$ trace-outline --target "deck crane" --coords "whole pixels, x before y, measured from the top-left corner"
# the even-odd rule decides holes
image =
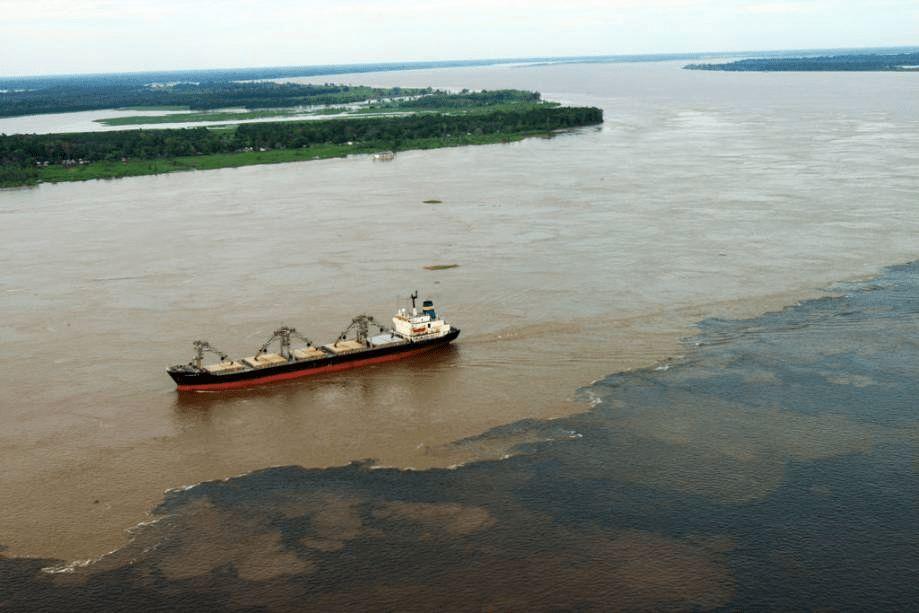
[[[202,369],[204,353],[207,352],[217,354],[220,358],[221,362],[226,361],[228,357],[225,353],[212,346],[209,342],[201,340],[197,340],[192,343],[196,354],[193,363],[194,367],[198,369]]]
[[[167,371],[179,391],[197,391],[242,388],[321,373],[337,371],[397,360],[448,345],[459,336],[460,330],[438,316],[432,300],[422,300],[419,314],[419,292],[411,293],[412,309],[398,307],[391,324],[365,314],[356,316],[333,343],[317,346],[294,328],[283,325],[274,330],[269,338],[259,347],[256,355],[230,361],[227,355],[203,340],[194,341],[195,357],[189,362],[168,367]],[[219,363],[204,364],[204,353],[215,353],[221,358]],[[269,350],[277,341],[280,345],[280,351]],[[371,329],[379,329],[380,333],[371,333]],[[300,347],[301,340],[307,347]]]
[[[370,326],[374,326],[382,333],[386,332],[387,328],[377,323],[372,316],[363,314],[353,318],[351,323],[339,336],[335,343],[336,347],[340,341],[346,340],[348,334],[352,329],[356,329],[355,339],[360,343],[367,345],[369,330]]]
[[[267,352],[270,345],[276,340],[280,340],[280,355],[289,361],[293,359],[291,351],[291,338],[295,338],[305,343],[308,348],[313,345],[312,341],[308,338],[298,333],[296,329],[288,326],[282,326],[273,332],[271,337],[262,345],[256,353],[257,356]]]

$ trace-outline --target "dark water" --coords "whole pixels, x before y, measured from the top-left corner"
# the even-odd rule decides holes
[[[917,527],[917,413],[919,350],[919,262],[890,269],[873,281],[837,287],[833,297],[814,300],[751,320],[703,322],[685,357],[655,368],[610,376],[581,392],[595,401],[591,411],[555,421],[529,420],[491,431],[477,439],[505,440],[514,454],[505,460],[478,462],[451,470],[405,471],[372,468],[368,462],[330,469],[278,467],[170,493],[154,513],[157,521],[136,527],[130,545],[88,564],[0,557],[0,608],[15,610],[139,609],[337,610],[761,609],[909,610],[919,602],[919,531]]]

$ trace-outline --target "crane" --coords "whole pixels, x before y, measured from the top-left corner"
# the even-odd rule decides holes
[[[195,350],[195,356],[193,364],[198,370],[202,368],[204,353],[207,352],[213,353],[219,356],[221,361],[225,361],[228,356],[226,354],[212,346],[209,342],[201,340],[196,340],[192,343]]]
[[[363,314],[354,317],[349,325],[339,336],[335,344],[346,339],[348,334],[352,329],[356,329],[355,339],[359,342],[366,345],[367,343],[370,325],[375,327],[381,332],[386,332],[387,328],[377,323],[372,316]]]
[[[307,347],[312,346],[312,341],[308,338],[298,333],[296,329],[288,326],[282,326],[274,331],[269,339],[256,351],[256,356],[267,352],[269,346],[276,340],[280,340],[280,355],[289,361],[293,359],[291,351],[291,338],[295,338],[305,343]]]

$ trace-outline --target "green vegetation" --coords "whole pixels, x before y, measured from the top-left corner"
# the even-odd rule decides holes
[[[24,185],[30,185],[39,182],[40,178],[40,169],[34,167],[15,165],[2,164],[0,167],[0,188]]]
[[[368,100],[420,95],[432,90],[393,88],[381,88],[328,84],[322,85],[264,82],[237,82],[228,81],[197,83],[180,82],[154,85],[143,84],[121,85],[108,84],[55,86],[0,93],[0,117],[9,116],[119,108],[201,110],[242,107],[250,110],[258,109],[353,103]]]
[[[686,69],[695,70],[754,72],[795,71],[915,71],[919,70],[919,53],[903,53],[901,54],[850,54],[815,57],[792,57],[747,59],[723,64],[692,64],[685,66]]]
[[[118,108],[148,110],[152,107],[166,107],[162,110],[188,110],[188,102],[169,99],[176,93],[185,94],[195,87],[200,95],[218,93],[222,87],[250,88],[255,94],[267,97],[283,96],[291,90],[264,93],[258,89],[264,86],[270,90],[275,84],[256,81],[283,78],[451,67],[489,65],[502,62],[498,60],[463,60],[457,61],[383,63],[196,70],[164,71],[86,75],[63,75],[24,77],[0,77],[0,116],[8,116]],[[238,100],[228,104],[222,102],[205,106],[191,106],[196,109],[240,106]],[[273,101],[257,108],[294,106]]]
[[[325,145],[304,149],[285,149],[262,152],[249,152],[186,156],[172,158],[145,160],[92,162],[86,165],[73,167],[51,166],[38,169],[38,178],[42,181],[53,182],[125,177],[193,170],[206,170],[262,164],[271,164],[342,157],[352,154],[369,153],[372,148],[341,145]]]
[[[138,106],[122,107],[115,110],[130,111],[186,111],[190,110],[188,106],[172,105],[162,105],[160,106]]]
[[[431,271],[436,271],[447,270],[457,268],[460,266],[457,264],[442,264],[440,265],[429,265],[422,267],[426,270]]]
[[[292,109],[257,111],[182,113],[148,116],[130,116],[98,119],[94,121],[103,125],[114,126],[150,125],[176,123],[197,123],[227,121],[242,121],[269,118],[291,118],[311,116],[338,115],[351,116],[404,115],[414,113],[476,113],[491,112],[495,110],[518,110],[525,106],[536,106],[519,104],[504,104],[491,107],[441,107],[431,108],[423,106],[416,106],[410,101],[394,101],[357,108],[343,107],[331,107],[302,111]],[[553,102],[541,102],[539,106],[556,107],[561,105]]]
[[[430,199],[422,201],[425,204],[442,204],[443,202],[442,200],[436,199]]]
[[[292,108],[255,111],[217,111],[146,116],[130,116],[99,119],[95,122],[111,126],[143,125],[169,123],[187,123],[221,121],[239,121],[268,118],[296,117],[302,115],[373,115],[426,112],[430,113],[469,112],[488,112],[496,110],[518,110],[524,106],[542,105],[559,106],[558,104],[541,102],[539,93],[517,90],[497,90],[493,91],[473,92],[464,91],[458,94],[450,94],[438,91],[404,99],[387,99],[381,102],[369,101],[369,106],[356,108],[336,106],[305,111]]]
[[[298,115],[294,110],[266,110],[264,111],[222,112],[176,113],[165,115],[141,116],[128,116],[98,119],[94,121],[102,124],[112,126],[145,125],[150,124],[210,122],[215,121],[236,121],[277,117],[289,117]]]
[[[413,100],[374,104],[356,109],[338,109],[339,113],[358,115],[375,115],[421,113],[451,114],[488,113],[500,110],[509,111],[520,110],[524,108],[543,107],[557,107],[562,105],[554,102],[524,103],[517,103],[497,104],[493,106],[479,106],[457,107],[446,106],[442,107],[432,107],[414,104]]]
[[[603,118],[601,109],[568,107],[539,103],[539,93],[502,90],[494,92],[461,93],[454,102],[451,95],[439,93],[405,101],[424,108],[430,96],[432,109],[449,108],[448,114],[429,111],[399,116],[361,116],[304,121],[250,123],[231,126],[109,131],[62,134],[36,134],[0,135],[0,187],[33,184],[37,182],[79,180],[153,174],[177,171],[287,162],[343,156],[354,153],[368,153],[506,142],[562,129],[601,123]],[[240,113],[185,114],[211,118],[223,115],[238,117]],[[274,117],[287,111],[255,111],[261,117]]]
[[[371,103],[367,107],[354,110],[358,114],[367,114],[401,112],[455,113],[484,112],[492,112],[498,110],[518,110],[529,107],[540,106],[561,106],[552,102],[542,102],[540,93],[520,90],[499,90],[475,92],[464,91],[454,94],[438,91],[409,99],[389,100]]]
[[[440,115],[248,124],[220,129],[194,128],[171,130],[142,130],[40,135],[0,135],[0,187],[49,182],[107,178],[299,161],[371,153],[386,149],[394,151],[510,142],[560,129],[602,123],[602,110],[594,108],[546,107],[525,109],[514,112],[498,111],[491,114]]]
[[[493,107],[499,105],[540,102],[541,96],[538,92],[534,92],[519,90],[504,89],[491,91],[471,92],[467,90],[454,94],[438,91],[411,101],[406,101],[404,105],[419,109],[427,108],[432,109],[457,109],[486,106]]]
[[[119,162],[113,161],[94,162],[81,166],[67,168],[60,166],[51,166],[35,169],[26,176],[20,175],[4,184],[3,167],[0,167],[0,187],[35,184],[41,182],[55,182],[118,178],[194,170],[207,170],[255,165],[285,163],[346,157],[350,155],[369,154],[378,150],[374,144],[350,145],[323,145],[302,149],[282,149],[263,152],[248,152],[190,156],[162,159]],[[422,150],[460,146],[511,143],[543,132],[476,136],[461,136],[445,138],[417,139],[404,142],[400,150]]]

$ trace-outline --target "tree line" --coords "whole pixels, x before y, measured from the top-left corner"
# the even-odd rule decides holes
[[[38,177],[38,168],[45,164],[65,164],[75,160],[87,162],[171,158],[175,157],[264,150],[301,148],[324,144],[370,144],[395,150],[408,141],[435,138],[444,139],[466,135],[514,134],[554,130],[603,123],[603,110],[591,107],[557,107],[538,105],[511,110],[453,115],[439,114],[292,122],[279,122],[242,124],[235,129],[212,129],[204,127],[179,129],[135,130],[57,134],[0,135],[0,185],[22,184]]]
[[[858,54],[814,57],[774,58],[746,59],[722,64],[690,64],[684,68],[692,70],[731,71],[842,71],[891,71],[914,70],[919,64],[919,53],[905,53],[903,54]]]
[[[402,103],[406,106],[422,109],[426,108],[463,109],[474,107],[522,103],[531,104],[540,102],[541,94],[537,92],[507,89],[487,91],[471,92],[465,90],[459,93],[449,93],[439,91]]]
[[[355,103],[367,100],[419,95],[431,93],[432,89],[382,88],[329,84],[322,85],[266,82],[227,82],[183,83],[156,85],[116,85],[100,84],[81,86],[62,85],[36,89],[17,90],[0,93],[0,116],[69,112],[128,107],[156,107],[171,106],[186,107],[193,110],[204,110],[234,107],[244,107],[249,109]]]
[[[260,80],[391,71],[401,71],[453,67],[480,66],[502,63],[502,60],[467,60],[379,63],[321,65],[305,66],[178,70],[120,73],[0,77],[0,90],[37,90],[55,87],[84,88],[131,86],[141,87],[152,83],[206,83]]]

